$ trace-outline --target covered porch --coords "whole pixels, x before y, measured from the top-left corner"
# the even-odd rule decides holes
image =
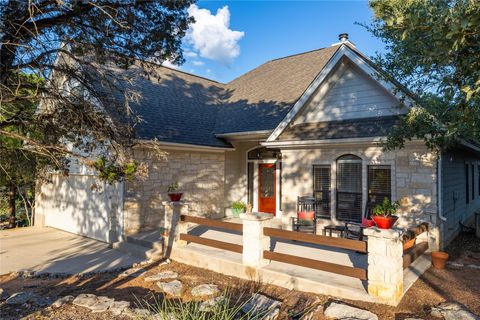
[[[209,219],[181,214],[182,205],[172,203],[171,207],[169,244],[171,257],[180,262],[191,264],[228,275],[297,290],[329,295],[349,299],[378,302],[396,305],[404,294],[413,283],[430,265],[429,255],[423,253],[428,249],[427,224],[405,237],[406,230],[391,230],[383,231],[376,228],[368,228],[368,241],[344,239],[284,230],[278,220],[272,219],[272,215],[259,213],[243,214],[239,219]],[[417,237],[417,244],[409,251],[403,251],[403,242],[423,233],[422,237]]]

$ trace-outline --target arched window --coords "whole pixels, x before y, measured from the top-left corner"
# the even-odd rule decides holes
[[[337,186],[336,191],[336,215],[338,220],[345,221],[361,222],[362,212],[362,162],[361,158],[350,154],[348,155],[343,155],[337,159],[336,182]]]

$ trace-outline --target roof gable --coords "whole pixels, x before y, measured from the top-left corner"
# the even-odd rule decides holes
[[[356,50],[347,45],[342,45],[336,52],[295,104],[283,120],[279,124],[266,141],[272,142],[277,139],[308,105],[312,98],[316,94],[322,98],[326,93],[328,86],[324,86],[322,91],[321,85],[327,81],[332,73],[336,71],[343,59],[347,58],[354,66],[360,70],[378,85],[397,99],[406,101],[407,106],[413,104],[409,97],[404,94],[401,88],[391,82],[383,80],[378,71],[369,60],[362,55]],[[363,117],[368,117],[372,115],[366,115]]]

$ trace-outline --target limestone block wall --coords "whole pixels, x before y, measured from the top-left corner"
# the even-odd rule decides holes
[[[326,146],[306,149],[282,149],[282,200],[283,216],[291,217],[295,215],[297,196],[313,195],[313,172],[312,168],[313,164],[331,165],[332,170],[331,177],[331,203],[333,222],[335,223],[334,217],[336,180],[335,176],[336,168],[336,158],[346,154],[354,154],[363,159],[363,175],[364,203],[366,202],[367,170],[367,165],[390,165],[392,172],[392,200],[399,200],[401,204],[399,221],[396,226],[415,225],[417,221],[429,221],[436,224],[437,200],[437,184],[436,155],[428,151],[425,146],[419,143],[409,143],[404,149],[386,152],[376,144],[357,144]],[[325,223],[332,223],[332,221],[325,221]]]
[[[169,200],[167,193],[168,184],[178,181],[184,195],[182,199],[190,203],[188,211],[192,214],[212,217],[223,216],[224,208],[223,200],[224,194],[224,170],[225,156],[223,152],[212,152],[192,150],[183,150],[155,149],[145,146],[135,148],[134,153],[135,159],[144,164],[147,169],[146,177],[142,180],[138,179],[126,182],[124,211],[125,223],[125,231],[126,235],[158,228],[163,225],[164,211],[163,201]]]

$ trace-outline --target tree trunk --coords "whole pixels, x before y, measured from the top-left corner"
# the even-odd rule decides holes
[[[17,192],[16,187],[14,183],[10,182],[10,190],[8,194],[9,198],[8,204],[9,224],[9,228],[14,228],[16,225],[16,196]]]

